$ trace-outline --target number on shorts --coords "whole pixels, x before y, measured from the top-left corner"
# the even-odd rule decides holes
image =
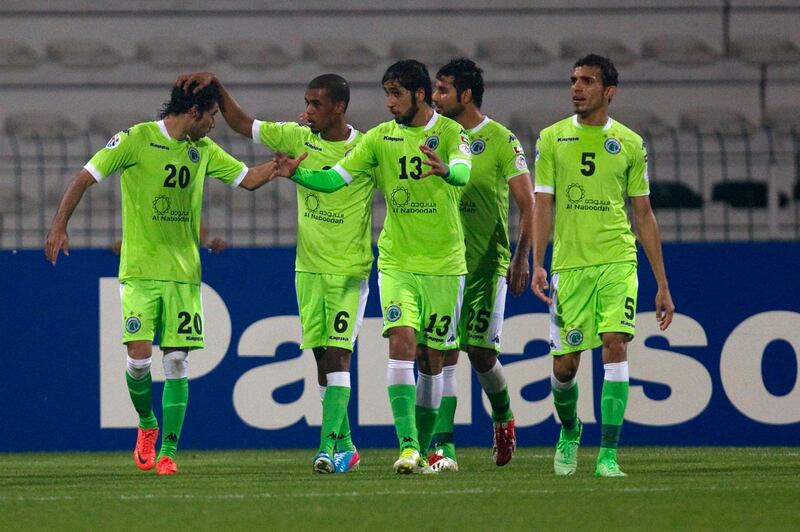
[[[348,328],[348,323],[346,320],[351,316],[345,311],[341,311],[335,316],[334,323],[334,329],[337,333],[341,333],[345,332]]]
[[[428,325],[424,331],[430,333],[435,331],[437,335],[442,336],[446,335],[450,327],[452,320],[451,316],[444,315],[440,319],[437,314],[432,314]],[[440,323],[440,327],[435,328],[437,321]]]
[[[467,325],[467,330],[474,331],[478,333],[484,333],[488,330],[490,313],[489,311],[482,309],[477,311],[477,314],[473,308],[469,310]]]
[[[630,297],[627,297],[625,303],[625,310],[626,308],[625,317],[631,321],[635,315],[635,310],[634,299]]]
[[[189,312],[182,311],[178,313],[178,319],[181,320],[177,330],[178,334],[193,334],[192,325],[194,325],[194,332],[199,335],[202,334],[203,330],[202,317],[196,312],[193,317]]]

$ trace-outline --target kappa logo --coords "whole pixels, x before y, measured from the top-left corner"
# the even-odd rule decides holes
[[[127,333],[133,334],[138,332],[141,328],[141,319],[135,316],[131,316],[126,319],[125,325],[125,329]]]
[[[386,310],[386,320],[391,323],[398,321],[402,315],[402,309],[397,305],[392,304]]]
[[[164,439],[170,442],[177,442],[178,439],[176,434],[173,432],[169,433]]]
[[[188,156],[191,162],[196,163],[200,160],[200,154],[198,150],[193,146],[191,146],[188,150]]]

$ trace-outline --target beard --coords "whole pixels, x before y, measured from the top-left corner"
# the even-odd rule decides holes
[[[408,125],[411,123],[419,108],[419,107],[416,101],[412,101],[412,105],[407,112],[395,118],[396,123],[403,125]]]
[[[448,118],[454,119],[458,116],[464,112],[464,107],[461,103],[457,103],[448,109],[444,109],[439,107],[436,108],[441,114]]]

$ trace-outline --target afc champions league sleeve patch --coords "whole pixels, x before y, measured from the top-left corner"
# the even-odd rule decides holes
[[[525,158],[524,155],[518,155],[515,160],[515,167],[519,170],[523,170],[527,168],[527,163]]]
[[[121,141],[121,137],[119,133],[116,134],[110,138],[106,145],[106,148],[110,149],[114,149],[115,148],[119,145]]]
[[[188,156],[191,162],[196,163],[200,160],[200,154],[198,150],[193,146],[190,146],[188,150]]]

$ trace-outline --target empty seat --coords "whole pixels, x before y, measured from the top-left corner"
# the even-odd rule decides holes
[[[800,62],[800,50],[793,42],[786,38],[774,35],[752,35],[733,38],[730,45],[730,54],[749,63],[774,65],[779,64],[788,64]]]
[[[488,61],[496,65],[513,67],[522,66],[538,66],[550,63],[551,55],[535,41],[527,38],[498,37],[482,39],[477,43],[476,54],[477,59]]]
[[[290,56],[276,43],[269,41],[257,41],[250,39],[238,39],[225,41],[218,43],[215,49],[217,58],[234,66],[248,68],[271,67],[283,67],[288,65],[291,60]]]
[[[404,37],[393,41],[390,51],[390,55],[392,60],[411,59],[415,59],[425,64],[429,69],[431,75],[434,75],[437,69],[454,58],[464,56],[463,52],[451,42],[439,38],[429,37],[421,37],[410,40]]]
[[[683,66],[700,66],[709,64],[714,62],[720,57],[720,53],[713,49],[704,41],[698,37],[687,35],[663,35],[646,38],[643,42],[642,49],[642,58],[652,59],[666,65]]]
[[[348,122],[358,130],[365,132],[379,124],[387,121],[392,120],[392,116],[387,109],[381,107],[379,108],[364,110],[365,109],[348,110],[346,117]]]
[[[701,196],[684,183],[673,181],[652,181],[650,184],[650,201],[653,208],[699,209],[704,204]]]
[[[116,111],[95,112],[88,120],[88,126],[90,131],[109,137],[122,130],[138,123],[153,120],[153,117],[148,117],[146,113],[134,111]]]
[[[682,129],[691,130],[705,135],[709,135],[718,133],[727,136],[739,135],[752,132],[754,128],[753,124],[743,115],[737,111],[732,109],[719,107],[706,107],[706,108],[683,110],[679,115],[679,124]]]
[[[745,208],[763,208],[768,206],[768,186],[766,182],[743,181],[725,181],[714,184],[712,191],[712,199],[716,201],[721,201],[726,203],[732,207]],[[785,193],[779,191],[779,206],[784,207],[788,205],[789,199]]]
[[[39,111],[24,111],[8,115],[6,119],[6,131],[9,135],[26,140],[45,139],[71,138],[79,132],[77,125],[65,116],[55,112]]]
[[[16,41],[8,39],[0,39],[0,68],[19,68],[19,69],[35,67],[38,63],[38,57],[35,51],[26,44]]]
[[[560,48],[560,56],[566,60],[574,61],[588,54],[597,54],[609,58],[617,67],[630,65],[636,60],[636,56],[627,46],[617,39],[610,37],[588,37],[581,36],[562,40]]]
[[[784,107],[782,108],[776,108],[768,110],[764,119],[764,124],[768,127],[779,132],[785,132],[794,131],[800,133],[800,107]]]
[[[164,38],[138,43],[136,57],[140,60],[148,63],[157,68],[181,68],[185,69],[203,67],[209,63],[210,57],[204,49],[195,43],[180,39],[169,39]]]
[[[664,121],[656,114],[646,109],[625,107],[615,108],[611,107],[611,117],[633,130],[640,135],[659,136],[667,134],[673,129]]]
[[[121,63],[123,59],[121,54],[108,44],[97,40],[81,39],[63,39],[48,43],[46,49],[47,58],[64,66],[74,68],[89,68],[96,69],[113,67]]]
[[[568,117],[574,114],[566,107],[564,113],[560,113],[551,109],[535,108],[522,108],[514,111],[510,114],[507,126],[520,138],[535,140],[538,136],[540,131],[558,121]],[[527,145],[522,147],[528,149]]]
[[[362,43],[352,39],[340,38],[329,38],[325,39],[317,39],[304,42],[302,49],[303,60],[314,61],[324,66],[332,68],[369,68],[376,65],[379,58],[376,53]]]

